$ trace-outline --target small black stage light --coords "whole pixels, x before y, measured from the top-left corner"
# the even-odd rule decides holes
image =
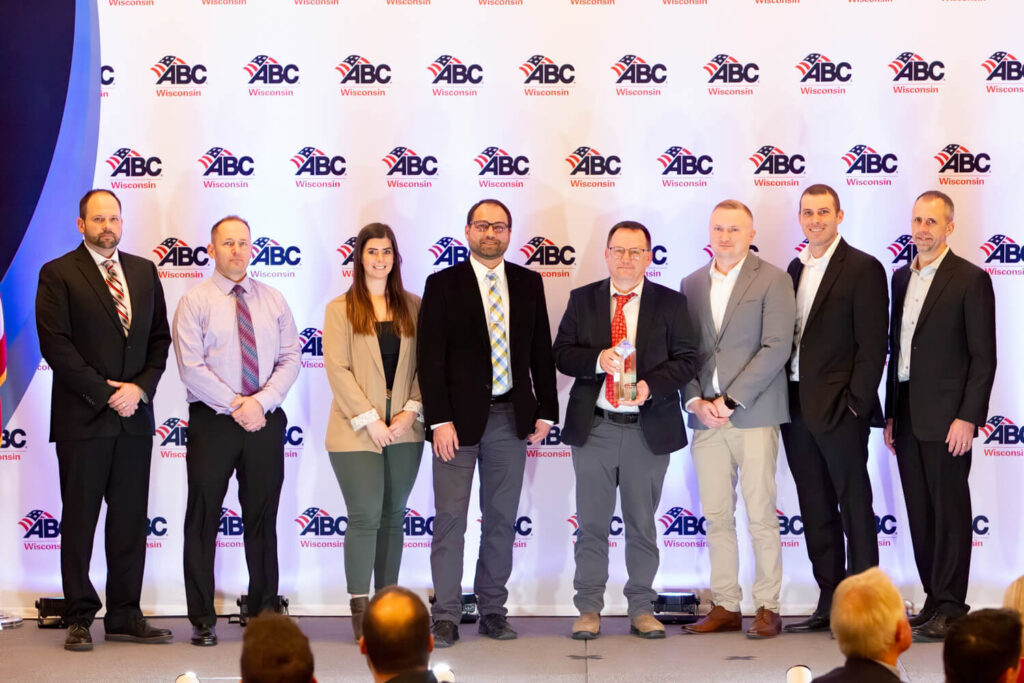
[[[698,610],[700,603],[699,597],[694,592],[672,591],[659,593],[654,604],[654,616],[664,624],[686,624],[696,622],[699,617]]]

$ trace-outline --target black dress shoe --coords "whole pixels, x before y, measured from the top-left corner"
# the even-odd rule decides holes
[[[75,651],[90,651],[94,648],[90,632],[87,626],[80,624],[72,624],[68,629],[64,645],[64,650]]]
[[[191,643],[197,646],[217,646],[218,640],[214,626],[199,625],[195,625],[192,632]]]
[[[913,642],[940,642],[944,640],[950,627],[957,618],[946,614],[940,613],[936,613],[927,623],[912,630],[913,638]]]
[[[787,625],[783,628],[785,632],[794,633],[804,633],[826,631],[830,629],[830,614],[822,612],[814,612],[810,617],[805,620]]]
[[[173,636],[171,630],[152,627],[145,618],[137,617],[126,630],[105,633],[105,640],[127,642],[155,644],[172,642]]]
[[[909,618],[909,623],[912,628],[916,628],[926,624],[936,615],[937,609],[929,607],[921,610],[916,616]]]
[[[433,635],[435,648],[447,648],[452,646],[459,638],[458,626],[454,622],[447,620],[438,620],[433,622],[431,629],[431,634]]]
[[[510,626],[506,617],[498,614],[489,614],[481,617],[480,623],[478,629],[479,633],[493,639],[500,640],[510,640],[515,639],[519,636]]]

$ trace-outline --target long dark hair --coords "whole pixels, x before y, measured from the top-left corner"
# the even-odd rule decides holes
[[[415,321],[406,300],[400,270],[401,258],[396,238],[391,228],[384,223],[371,223],[362,228],[357,236],[354,252],[353,280],[346,297],[347,316],[355,332],[359,334],[375,334],[374,324],[376,320],[370,295],[366,284],[363,254],[366,243],[371,239],[387,238],[391,243],[394,256],[393,268],[388,275],[385,290],[385,298],[392,317],[395,333],[399,336],[411,337],[415,332]]]

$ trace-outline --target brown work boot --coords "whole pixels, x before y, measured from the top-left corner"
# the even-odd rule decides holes
[[[699,621],[693,624],[687,624],[682,627],[684,631],[697,634],[741,630],[742,624],[742,615],[739,611],[731,612],[719,605],[714,605],[711,611]]]
[[[651,614],[643,614],[630,618],[630,633],[639,637],[647,639],[661,639],[666,637],[666,633],[664,625]]]
[[[756,639],[777,637],[781,632],[782,628],[782,621],[779,614],[766,608],[762,607],[757,610],[756,616],[752,625],[746,634],[748,638]]]
[[[600,633],[600,617],[598,613],[587,612],[589,613],[581,613],[579,617],[573,622],[571,637],[577,640],[589,640],[596,639]]]

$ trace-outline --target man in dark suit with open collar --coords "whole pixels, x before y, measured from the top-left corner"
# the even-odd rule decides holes
[[[926,597],[922,611],[912,622],[915,641],[943,640],[951,624],[970,610],[966,601],[972,544],[972,512],[968,479],[971,463],[971,447],[979,426],[985,423],[996,366],[995,300],[991,279],[987,272],[953,253],[945,242],[954,229],[954,202],[942,192],[927,191],[918,197],[912,212],[912,234],[918,253],[913,262],[897,270],[892,277],[892,312],[890,328],[890,352],[886,388],[886,443],[896,454],[907,511],[915,559]]]
[[[151,627],[143,617],[139,605],[145,561],[149,480],[154,421],[152,401],[166,362],[170,337],[162,288],[153,262],[116,250],[121,237],[120,202],[110,190],[92,190],[81,199],[78,225],[84,244],[41,267],[36,302],[36,316],[41,352],[53,371],[50,440],[56,442],[62,502],[61,567],[69,628],[64,649],[82,652],[93,649],[89,627],[102,604],[89,578],[89,566],[101,503],[106,500],[107,613],[103,621],[107,639],[135,642],[170,642],[171,631]]]
[[[651,585],[660,564],[654,516],[659,501],[670,454],[687,444],[678,393],[695,375],[698,364],[695,337],[690,327],[684,295],[645,279],[645,271],[651,260],[650,232],[640,223],[625,220],[611,227],[604,256],[611,277],[573,290],[554,343],[557,368],[574,379],[562,434],[563,441],[572,446],[579,531],[575,546],[574,602],[581,615],[572,626],[573,639],[595,639],[600,633],[600,616],[608,573],[608,534],[618,489],[625,526],[627,581],[625,588],[632,634],[645,638],[665,638],[665,628],[653,616],[654,591]],[[614,375],[624,369],[616,347],[620,341],[629,341],[636,348],[636,399],[623,399],[615,389]]]
[[[461,615],[461,585],[465,531],[474,470],[479,460],[480,476],[481,539],[474,586],[481,616],[479,633],[501,641],[518,637],[506,620],[507,581],[511,573],[514,531],[525,467],[527,445],[541,442],[559,415],[550,330],[541,275],[502,259],[510,241],[511,215],[505,204],[490,198],[475,204],[468,212],[465,233],[472,256],[467,261],[427,277],[419,316],[418,370],[426,423],[434,451],[433,476],[435,507],[434,534],[431,547],[431,568],[436,600],[432,608],[435,647],[450,647],[459,638],[457,624]]]
[[[887,352],[888,300],[884,268],[875,258],[850,246],[837,230],[844,216],[837,193],[830,186],[819,184],[807,187],[800,198],[799,221],[808,244],[787,269],[793,280],[797,306],[794,346],[788,367],[790,422],[780,425],[787,458],[796,486],[809,557],[820,592],[816,609],[809,619],[785,627],[788,632],[828,631],[832,594],[847,573],[856,574],[878,564],[878,547],[870,481],[867,469],[869,428],[885,426],[878,390]]]

